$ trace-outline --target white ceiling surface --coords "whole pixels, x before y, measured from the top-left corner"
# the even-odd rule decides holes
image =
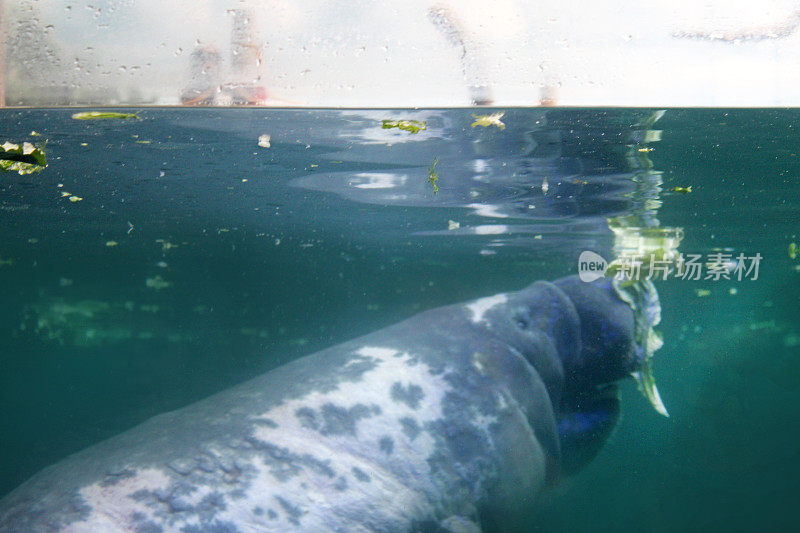
[[[470,104],[469,84],[489,85],[496,105],[537,105],[546,86],[559,105],[592,106],[800,106],[800,29],[800,1],[778,0],[635,0],[530,2],[523,0],[262,0],[258,1],[212,0],[41,0],[34,2],[5,0],[5,9],[18,15],[33,5],[38,22],[56,44],[65,64],[75,65],[70,83],[110,85],[153,95],[160,104],[177,104],[181,88],[187,83],[190,52],[197,46],[214,45],[228,60],[231,23],[230,9],[249,8],[254,22],[254,39],[262,49],[262,80],[275,105],[380,107],[461,106]],[[463,68],[461,48],[431,21],[430,10],[445,9],[449,21],[460,27],[467,54]]]

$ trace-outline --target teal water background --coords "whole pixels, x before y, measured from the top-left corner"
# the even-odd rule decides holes
[[[654,125],[645,125],[653,110],[506,109],[503,128],[472,126],[474,110],[357,110],[147,109],[135,120],[76,121],[66,109],[0,110],[0,141],[45,143],[49,167],[31,175],[0,173],[0,496],[40,469],[161,412],[181,407],[295,358],[398,321],[419,311],[577,273],[579,252],[590,249],[610,258],[613,239],[606,217],[645,212],[664,226],[684,228],[683,253],[762,254],[758,280],[659,281],[664,345],[654,360],[657,381],[671,418],[658,416],[629,381],[623,388],[623,417],[605,448],[587,468],[549,492],[531,522],[531,531],[643,531],[787,529],[794,525],[800,485],[800,261],[789,256],[789,243],[800,243],[800,113],[796,110],[670,110]],[[645,207],[636,195],[636,176],[657,171],[664,183],[656,199]],[[381,128],[382,119],[425,119],[428,128],[418,133]],[[439,180],[436,195],[427,177],[435,159]],[[659,142],[642,134],[647,128],[661,130]],[[668,191],[691,186],[689,195]],[[257,143],[267,133],[270,147]]]

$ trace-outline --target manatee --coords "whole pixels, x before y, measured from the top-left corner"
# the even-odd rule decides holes
[[[35,475],[0,501],[0,532],[307,531],[311,532],[500,531],[518,529],[546,487],[581,468],[597,454],[617,421],[619,405],[615,383],[627,376],[644,372],[652,349],[652,327],[658,319],[658,298],[648,281],[626,288],[610,278],[587,283],[571,276],[553,282],[539,281],[523,289],[426,311],[397,324],[297,360],[189,406],[153,418],[132,429],[71,456]]]

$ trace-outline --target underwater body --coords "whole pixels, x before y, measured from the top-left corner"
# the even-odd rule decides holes
[[[268,380],[289,387],[342,371],[322,350],[368,334],[381,335],[415,314],[415,325],[391,341],[418,347],[430,335],[457,335],[462,329],[454,312],[426,321],[422,311],[524,289],[537,280],[577,279],[580,253],[591,250],[610,261],[637,231],[641,243],[655,232],[659,247],[680,227],[679,252],[702,255],[705,266],[744,257],[762,256],[758,276],[681,279],[654,280],[660,296],[662,347],[651,360],[669,419],[652,409],[631,378],[620,381],[621,416],[579,417],[576,429],[598,437],[574,441],[563,430],[558,438],[587,457],[550,484],[540,480],[492,498],[495,518],[481,521],[481,509],[444,513],[438,522],[415,522],[411,527],[470,527],[480,521],[485,530],[687,529],[717,527],[739,530],[788,525],[798,492],[797,426],[790,423],[798,412],[797,253],[798,192],[794,111],[516,109],[295,111],[140,109],[133,118],[79,121],[71,110],[3,110],[1,141],[42,147],[48,166],[31,174],[0,173],[4,315],[0,479],[4,495],[43,468],[159,414],[179,408],[277,368]],[[271,515],[303,528],[303,509],[287,496],[262,509],[265,525]],[[398,407],[408,404],[414,366],[403,366],[386,379],[382,397],[391,403],[394,375],[403,388],[393,397]],[[511,485],[549,461],[542,459],[488,476]],[[152,502],[184,518],[201,506],[163,495]],[[416,430],[396,417],[398,434],[435,434],[436,410]],[[318,360],[302,381],[285,370],[313,352]],[[154,448],[154,439],[136,446],[123,436],[95,450],[123,441],[118,457]],[[494,457],[523,458],[510,444],[524,441],[512,434]],[[33,493],[43,501],[63,483],[49,482]],[[201,404],[225,413],[224,393]],[[481,343],[462,331],[462,355]],[[504,508],[522,507],[513,523],[502,521]],[[199,437],[179,414],[170,424]],[[463,385],[464,405],[480,396]],[[353,427],[381,417],[360,413]],[[468,481],[471,470],[457,468],[455,478]],[[14,493],[0,505],[7,520]],[[122,464],[114,473],[124,483],[129,475]],[[455,444],[470,442],[458,432],[449,434]],[[380,487],[364,493],[380,502]],[[623,378],[624,373],[602,378],[603,384]],[[349,468],[351,490],[360,477]],[[533,392],[525,401],[551,396]],[[484,502],[480,493],[465,499]]]

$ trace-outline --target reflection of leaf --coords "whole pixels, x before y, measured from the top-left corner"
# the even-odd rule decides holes
[[[434,194],[438,194],[438,190],[439,190],[437,182],[438,182],[438,172],[435,170],[438,163],[438,158],[435,158],[433,164],[429,167],[428,172],[428,183],[433,184],[433,190]]]
[[[113,119],[125,119],[138,118],[137,113],[125,113],[101,111],[91,111],[87,112],[83,112],[72,114],[72,119],[83,120]]]
[[[7,172],[15,171],[22,175],[28,174],[40,171],[47,166],[43,147],[35,146],[31,143],[25,142],[21,145],[9,142],[0,145],[0,169]]]
[[[382,129],[388,129],[395,128],[415,134],[422,130],[427,130],[427,125],[425,121],[409,120],[383,120],[382,125]]]

